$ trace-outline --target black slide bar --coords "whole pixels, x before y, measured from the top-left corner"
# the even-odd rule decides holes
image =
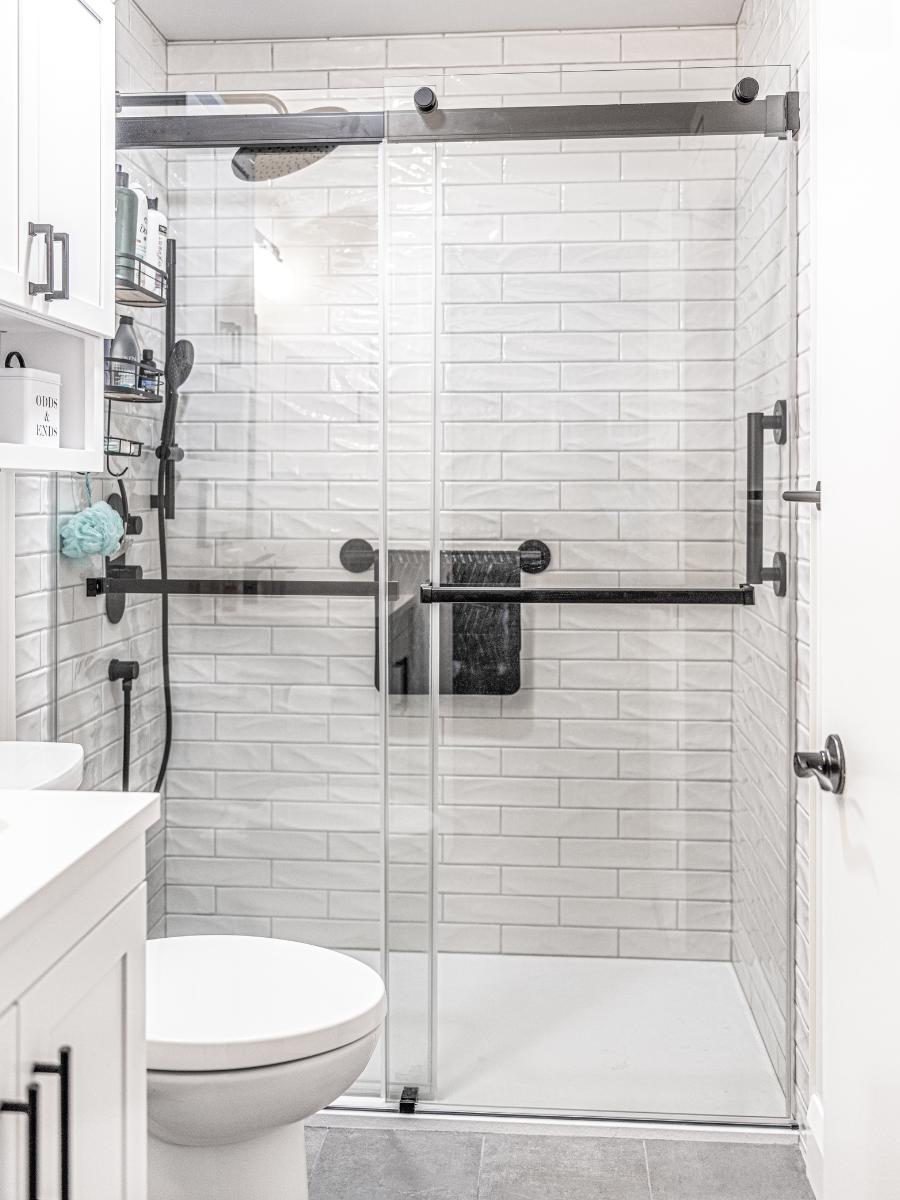
[[[657,604],[754,605],[754,588],[746,584],[732,589],[628,589],[488,587],[422,584],[420,590],[420,601],[424,604],[440,603],[555,604]]]
[[[105,594],[152,594],[263,597],[268,596],[281,596],[358,597],[376,597],[379,593],[379,583],[368,581],[286,581],[207,579],[138,579],[108,577],[86,579],[86,595],[93,597]],[[387,585],[388,598],[395,599],[399,594],[398,584],[390,581]]]
[[[533,106],[446,110],[389,112],[217,115],[205,112],[192,115],[118,117],[116,121],[118,149],[295,146],[328,144],[355,145],[390,143],[721,135],[726,134],[753,134],[783,138],[799,129],[799,94],[790,91],[745,104],[732,101],[661,102]]]

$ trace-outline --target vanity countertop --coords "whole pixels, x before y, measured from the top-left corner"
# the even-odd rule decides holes
[[[131,842],[143,835],[159,816],[159,794],[79,791],[0,791],[0,949],[74,891]]]

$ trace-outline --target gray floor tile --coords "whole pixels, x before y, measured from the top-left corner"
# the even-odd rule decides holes
[[[328,1130],[324,1128],[306,1126],[305,1131],[305,1136],[307,1160],[307,1170],[310,1177],[315,1167],[316,1163]]]
[[[487,1135],[485,1140],[478,1200],[650,1200],[643,1144],[640,1140],[522,1135],[505,1136]]]
[[[329,1130],[311,1177],[310,1200],[476,1200],[482,1140],[479,1134],[451,1133],[424,1131]]]
[[[646,1142],[653,1200],[813,1200],[813,1194],[807,1182],[800,1151],[794,1146],[758,1145],[659,1140]]]

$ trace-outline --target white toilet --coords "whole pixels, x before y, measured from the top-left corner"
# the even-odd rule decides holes
[[[72,743],[12,741],[1,741],[0,746],[0,790],[77,790],[82,783],[84,754],[82,746]]]
[[[377,973],[351,957],[311,945],[262,937],[226,936],[187,936],[150,941],[147,948],[147,1013],[150,1200],[307,1200],[307,1183],[303,1120],[344,1093],[363,1071],[376,1047],[386,1012],[385,988]]]

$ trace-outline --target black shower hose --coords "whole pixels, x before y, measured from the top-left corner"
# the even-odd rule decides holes
[[[169,599],[165,590],[161,595],[161,654],[165,716],[165,733],[162,758],[153,791],[160,791],[165,779],[172,745],[173,725],[169,654]],[[167,458],[164,452],[160,455],[157,486],[157,507],[160,566],[160,579],[167,580],[166,509],[166,498]],[[164,432],[161,449],[166,447],[166,440]]]

